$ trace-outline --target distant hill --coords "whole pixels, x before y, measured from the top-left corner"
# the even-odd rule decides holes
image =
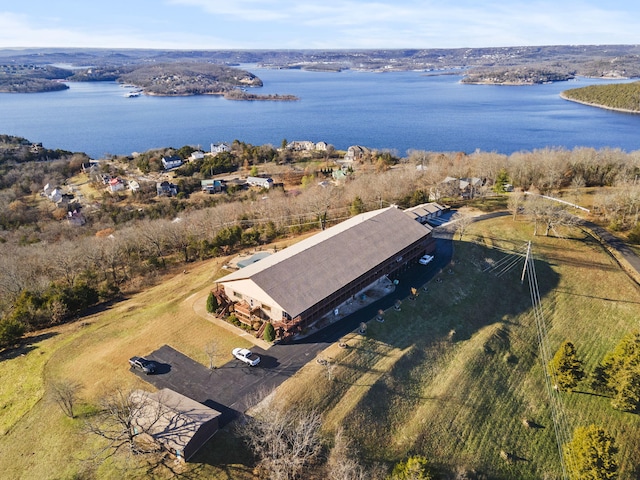
[[[603,85],[595,85],[574,89],[567,90],[561,93],[562,98],[597,107],[636,113],[640,113],[640,82]]]

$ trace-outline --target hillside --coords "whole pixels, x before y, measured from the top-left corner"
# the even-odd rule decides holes
[[[561,95],[564,99],[602,108],[635,113],[640,113],[640,82],[604,85],[593,85],[576,89],[565,90]]]
[[[350,333],[344,339],[348,349],[332,345],[321,355],[336,367],[328,377],[326,368],[313,360],[280,387],[277,393],[292,403],[320,409],[327,438],[341,425],[357,447],[354,458],[366,465],[379,462],[389,466],[411,454],[425,454],[441,478],[461,478],[524,479],[559,478],[560,469],[552,419],[548,407],[527,285],[521,286],[519,267],[501,276],[484,270],[531,236],[532,224],[509,217],[472,224],[462,241],[456,241],[452,265],[413,300],[405,299],[400,311],[387,310],[384,324],[371,320],[366,336]],[[116,385],[143,387],[145,383],[128,371],[127,357],[168,344],[206,365],[203,345],[214,338],[221,353],[238,343],[239,337],[195,315],[194,303],[205,296],[224,258],[192,264],[187,274],[168,275],[160,285],[145,290],[79,322],[44,332],[15,354],[0,360],[0,399],[3,405],[0,468],[8,478],[78,477],[115,478],[168,478],[170,473],[159,468],[149,471],[136,458],[119,465],[112,459],[102,463],[86,462],[101,444],[83,429],[83,422],[105,390]],[[573,341],[589,372],[620,339],[635,327],[640,310],[640,292],[602,248],[583,232],[575,229],[567,239],[535,236],[533,248],[543,307],[549,329],[548,342],[552,352],[565,339]],[[611,409],[610,399],[593,393],[583,384],[575,392],[560,394],[569,430],[592,422],[604,426],[613,434],[619,447],[620,480],[635,479],[640,423],[638,416]],[[251,479],[252,459],[230,428],[218,433],[181,473],[186,478]],[[50,382],[63,376],[84,384],[77,419],[67,419],[51,401]],[[506,451],[516,459],[507,463],[500,454]],[[221,367],[229,356],[220,354],[216,363]],[[530,420],[535,427],[524,427],[523,420]]]

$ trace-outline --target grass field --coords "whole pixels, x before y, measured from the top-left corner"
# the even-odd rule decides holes
[[[81,405],[79,418],[72,420],[65,417],[47,394],[47,386],[54,378],[67,378],[81,383],[83,404],[94,404],[100,396],[116,387],[151,388],[147,384],[129,372],[128,360],[131,356],[149,353],[166,343],[208,366],[209,359],[204,350],[205,343],[216,342],[217,364],[225,363],[233,346],[250,346],[234,334],[213,324],[195,313],[193,307],[195,301],[207,295],[222,262],[217,259],[190,268],[187,274],[180,272],[169,276],[159,285],[109,307],[103,312],[43,333],[33,338],[29,346],[15,356],[0,361],[0,452],[1,478],[69,478],[88,469],[101,478],[123,478],[123,473],[110,462],[95,466],[86,461],[98,447],[97,439],[83,433],[82,411],[87,409]],[[210,478],[227,469],[212,468],[206,471]],[[143,471],[133,469],[129,476],[144,478]]]
[[[400,312],[388,310],[384,323],[371,322],[365,338],[350,338],[351,348],[327,352],[335,366],[331,380],[323,366],[309,365],[280,390],[293,403],[306,402],[326,412],[325,428],[330,431],[342,424],[369,461],[395,462],[410,454],[422,453],[444,469],[481,472],[492,478],[561,478],[561,467],[545,387],[528,287],[520,284],[521,266],[501,277],[482,271],[483,267],[505,255],[498,248],[511,248],[531,239],[532,226],[506,218],[472,224],[463,242],[456,242],[455,259],[450,272],[441,273],[442,282],[433,282],[414,301],[404,300]],[[568,239],[538,237],[532,238],[544,314],[550,328],[548,341],[552,354],[563,340],[573,341],[589,372],[625,334],[638,328],[640,294],[636,285],[628,279],[596,242],[576,229]],[[608,398],[592,395],[588,387],[581,385],[578,393],[561,394],[570,437],[575,427],[595,423],[608,429],[616,437],[620,450],[620,479],[637,478],[640,436],[639,416],[612,410]],[[510,464],[500,457],[501,450],[514,456]],[[542,428],[526,428],[523,419],[534,422]]]
[[[534,237],[531,225],[507,217],[473,224],[455,245],[454,262],[414,300],[403,300],[400,311],[387,310],[384,323],[371,321],[365,337],[352,333],[344,339],[349,348],[331,347],[321,354],[335,367],[331,370],[313,361],[281,386],[278,392],[293,403],[302,403],[324,411],[327,436],[342,425],[358,446],[365,461],[394,463],[409,454],[425,454],[436,467],[473,470],[497,479],[560,478],[560,462],[545,390],[528,287],[521,285],[518,267],[500,277],[482,270],[505,255],[502,251],[532,239],[545,317],[550,327],[548,340],[552,353],[563,340],[573,341],[589,372],[624,334],[638,328],[640,292],[601,247],[584,232],[572,231],[569,239]],[[82,415],[103,393],[116,386],[150,388],[128,370],[127,359],[168,344],[206,365],[205,344],[214,340],[223,354],[238,344],[239,337],[195,314],[192,304],[206,295],[223,259],[192,265],[187,273],[170,274],[161,284],[108,307],[104,312],[35,336],[27,347],[0,362],[0,469],[3,478],[74,478],[93,475],[98,478],[146,478],[151,475],[140,469],[118,470],[112,461],[96,466],[87,462],[99,442],[82,432]],[[637,478],[640,438],[639,416],[614,411],[607,398],[592,395],[587,386],[580,386],[581,393],[561,394],[569,428],[594,423],[605,427],[615,436],[620,449],[621,480]],[[188,478],[251,479],[246,452],[230,431],[221,431],[195,458],[187,473]],[[67,419],[49,399],[47,384],[59,376],[83,383],[81,418]],[[500,456],[501,450],[512,454],[516,460],[508,464]],[[542,428],[524,428],[522,419],[532,420]]]

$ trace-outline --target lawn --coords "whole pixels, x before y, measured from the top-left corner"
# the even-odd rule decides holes
[[[101,478],[122,478],[123,473],[110,462],[95,465],[88,461],[99,446],[97,439],[83,433],[83,415],[100,396],[116,387],[153,388],[129,372],[128,358],[134,355],[145,355],[167,343],[207,366],[209,359],[204,350],[206,343],[215,342],[220,355],[215,359],[218,365],[229,360],[228,354],[235,345],[250,346],[236,335],[211,323],[194,312],[193,304],[206,296],[222,261],[217,259],[189,267],[188,271],[168,275],[161,284],[110,306],[102,312],[34,336],[29,345],[10,358],[0,360],[0,428],[3,434],[0,438],[0,470],[3,478],[65,478],[70,478],[88,469]],[[71,379],[83,385],[79,418],[72,420],[64,416],[47,393],[47,385],[55,378]],[[231,467],[218,468],[200,465],[209,478],[229,478],[223,473]],[[147,477],[143,470],[131,469],[130,477]]]
[[[544,380],[528,286],[520,284],[522,262],[502,276],[482,270],[505,256],[504,251],[532,240],[544,316],[548,329],[547,347],[553,353],[563,340],[573,341],[589,372],[625,334],[636,329],[640,308],[639,289],[593,239],[579,230],[568,232],[570,238],[532,237],[532,225],[506,217],[472,224],[461,243],[456,241],[454,263],[413,300],[404,300],[399,311],[387,310],[383,324],[372,319],[365,337],[354,335],[348,341],[349,349],[334,347],[325,355],[334,364],[330,376],[328,368],[312,363],[280,389],[292,404],[304,402],[326,412],[325,428],[329,434],[339,426],[344,426],[367,460],[393,463],[410,454],[422,453],[440,468],[484,473],[493,478],[560,478],[561,468]],[[592,394],[585,381],[575,393],[561,393],[561,404],[566,419],[565,434],[570,437],[575,427],[595,423],[608,429],[615,437],[620,448],[620,479],[636,478],[640,424],[639,416],[612,410],[609,399]],[[528,420],[540,428],[527,428],[522,422]],[[511,454],[512,462],[502,459],[501,452]]]
[[[370,321],[366,335],[350,334],[343,339],[346,349],[334,344],[321,354],[329,366],[312,361],[277,390],[292,403],[308,405],[324,412],[324,430],[328,436],[341,425],[355,442],[364,461],[392,464],[412,453],[425,454],[436,468],[481,472],[495,479],[560,478],[560,462],[545,388],[528,285],[520,283],[521,264],[500,276],[485,269],[505,257],[505,252],[531,240],[551,353],[566,339],[574,343],[589,372],[625,334],[639,327],[640,291],[593,238],[578,230],[569,231],[568,238],[532,237],[532,225],[505,217],[472,224],[455,246],[454,262],[412,300],[403,300],[399,311],[390,308],[384,315],[384,322]],[[195,314],[193,306],[205,297],[225,258],[191,265],[187,273],[170,274],[161,284],[112,305],[97,314],[38,335],[12,358],[0,359],[0,452],[0,470],[5,478],[67,478],[92,474],[99,478],[146,478],[150,475],[139,469],[120,470],[110,461],[96,466],[88,461],[99,442],[82,432],[83,416],[103,393],[116,386],[151,388],[128,370],[127,359],[168,344],[207,366],[204,345],[214,340],[222,353],[239,344],[239,337]],[[638,416],[613,411],[608,398],[592,395],[585,383],[574,393],[563,393],[561,399],[569,430],[595,422],[612,432],[620,448],[620,479],[636,479],[640,423]],[[230,430],[220,432],[195,458],[188,471],[198,478],[251,479],[247,453]],[[83,383],[83,403],[78,419],[67,419],[50,400],[46,387],[54,378],[69,378]],[[500,452],[508,452],[515,461],[505,462]],[[533,422],[540,428],[525,428],[523,419]]]

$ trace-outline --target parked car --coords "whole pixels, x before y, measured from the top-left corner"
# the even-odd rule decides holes
[[[142,357],[134,356],[129,361],[131,368],[138,369],[142,371],[147,374],[151,374],[156,372],[157,366],[156,362],[146,359]]]
[[[260,357],[249,350],[244,348],[236,348],[231,352],[235,358],[244,362],[251,366],[256,366],[260,361]]]
[[[431,262],[434,258],[434,256],[428,255],[423,255],[419,260],[419,264],[424,265],[426,265]]]

